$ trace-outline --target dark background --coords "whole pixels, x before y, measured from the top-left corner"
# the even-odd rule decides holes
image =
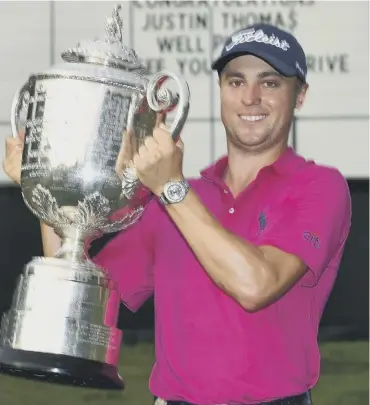
[[[347,180],[351,191],[353,208],[352,228],[347,244],[336,284],[330,298],[323,316],[320,333],[320,339],[367,339],[369,330],[369,180]],[[0,315],[9,307],[17,279],[23,267],[33,256],[42,255],[41,241],[38,220],[28,211],[23,202],[19,187],[8,186],[0,188],[0,216],[1,229],[0,258]],[[120,327],[125,330],[151,330],[153,326],[153,303],[150,299],[137,314],[133,314],[122,305],[120,320]],[[92,250],[93,254],[99,250],[109,238],[108,236],[94,244]]]

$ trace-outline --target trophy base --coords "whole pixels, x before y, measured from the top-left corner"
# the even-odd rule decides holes
[[[116,389],[120,390],[124,389],[124,383],[117,370],[114,366],[100,362],[63,355],[26,351],[6,347],[0,349],[0,373],[22,378],[43,381],[57,384],[100,389]]]

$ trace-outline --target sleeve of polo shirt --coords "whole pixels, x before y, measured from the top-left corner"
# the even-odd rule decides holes
[[[295,255],[306,263],[308,270],[299,283],[303,286],[314,286],[318,281],[332,259],[336,257],[348,236],[351,217],[351,203],[348,185],[344,177],[337,170],[326,168],[318,168],[310,173],[303,182],[294,189],[289,190],[285,199],[277,206],[272,208],[275,214],[271,228],[266,227],[259,241],[259,245],[270,245],[288,253]]]
[[[122,301],[132,312],[136,312],[141,306],[152,294],[154,289],[153,264],[153,251],[154,233],[151,209],[151,203],[150,203],[140,220],[130,227],[117,234],[95,257],[93,261],[106,269],[110,278],[117,283],[120,296]]]

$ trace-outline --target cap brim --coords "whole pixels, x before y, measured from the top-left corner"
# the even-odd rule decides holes
[[[280,60],[269,54],[261,52],[251,50],[249,51],[239,52],[235,52],[229,55],[226,55],[220,58],[213,62],[211,66],[213,70],[216,70],[220,73],[229,62],[237,57],[247,55],[252,55],[257,57],[263,60],[271,66],[277,71],[281,74],[286,77],[292,77],[296,76],[305,81],[305,79],[293,68]]]

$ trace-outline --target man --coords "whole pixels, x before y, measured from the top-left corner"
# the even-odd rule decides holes
[[[287,146],[288,135],[295,109],[303,105],[307,90],[305,53],[293,36],[270,25],[259,24],[232,35],[227,41],[220,57],[212,66],[218,71],[221,102],[221,115],[227,138],[227,155],[203,171],[200,178],[186,181],[182,173],[183,143],[174,144],[166,127],[157,128],[132,161],[140,179],[155,195],[141,220],[134,226],[115,237],[95,258],[118,283],[123,303],[135,312],[155,290],[155,339],[156,359],[150,380],[150,388],[158,404],[178,405],[189,404],[207,405],[216,404],[311,404],[309,392],[319,378],[320,361],[317,334],[321,315],[334,283],[350,227],[351,205],[346,181],[337,170],[306,161]],[[19,182],[19,154],[10,139],[4,168],[12,179]],[[49,228],[42,225],[45,254],[52,255],[61,243]]]

